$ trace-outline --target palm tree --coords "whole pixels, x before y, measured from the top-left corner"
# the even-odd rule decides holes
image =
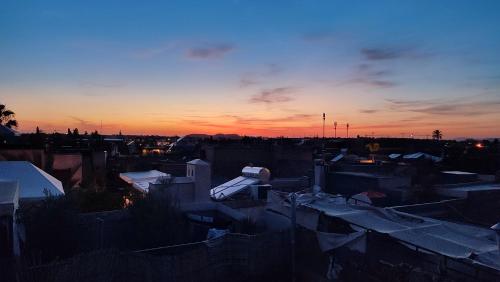
[[[433,131],[432,134],[432,138],[436,140],[441,140],[443,135],[442,136],[442,132],[439,130],[437,129]]]
[[[18,126],[17,120],[14,119],[15,115],[16,114],[12,111],[6,108],[6,106],[2,104],[0,104],[0,125],[3,125],[9,128],[16,127]]]

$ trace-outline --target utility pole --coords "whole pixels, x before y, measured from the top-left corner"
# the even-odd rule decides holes
[[[325,137],[325,120],[326,116],[324,112],[323,114],[323,140]]]
[[[336,135],[337,123],[338,122],[334,121],[334,138],[336,138]]]
[[[295,259],[296,261],[295,254],[295,241],[296,221],[296,193],[294,192],[290,194],[291,210],[291,260],[292,258],[291,264],[291,268],[292,282],[296,282],[296,270]]]
[[[349,123],[347,123],[346,126],[347,134],[347,138],[349,138]]]

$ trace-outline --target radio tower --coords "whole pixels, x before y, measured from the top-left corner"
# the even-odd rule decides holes
[[[347,138],[349,138],[349,123],[346,124]]]
[[[334,121],[334,138],[336,138],[336,135],[337,123],[338,122]]]
[[[325,137],[325,120],[326,116],[324,112],[323,114],[323,140]]]

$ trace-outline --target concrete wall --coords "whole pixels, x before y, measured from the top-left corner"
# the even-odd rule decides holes
[[[312,173],[313,165],[312,149],[308,147],[282,146],[268,144],[258,145],[241,145],[216,146],[205,146],[202,148],[208,161],[212,164],[212,170],[215,175],[232,178],[240,175],[243,167],[249,165],[266,167],[270,169],[273,177],[295,177],[307,175]]]
[[[65,187],[71,188],[80,185],[82,181],[83,174],[82,161],[83,161],[81,153],[76,153],[72,154],[53,154],[52,175],[61,181]]]
[[[28,161],[32,163],[43,170],[47,169],[46,168],[46,155],[43,149],[0,149],[0,161],[4,160],[11,161]]]
[[[397,188],[406,188],[411,186],[411,177],[393,176],[389,177],[379,178],[379,186],[381,190],[391,190]]]
[[[191,203],[195,201],[195,186],[194,182],[183,181],[178,183],[164,184],[150,184],[150,191],[154,192],[156,190],[164,189],[164,192],[176,202],[180,204],[187,203]]]
[[[381,176],[359,173],[360,174],[353,173],[331,172],[327,174],[326,187],[326,191],[330,193],[338,193],[348,195],[352,195],[366,191],[379,191],[383,192],[387,190],[390,190],[401,187],[410,187],[411,180],[409,177],[387,176]]]
[[[371,177],[362,177],[349,174],[335,173],[328,173],[326,179],[326,192],[334,194],[340,193],[346,195],[353,195],[364,191],[371,190],[379,190],[377,178]]]

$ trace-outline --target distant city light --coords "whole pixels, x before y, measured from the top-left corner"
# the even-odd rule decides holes
[[[476,143],[475,147],[476,145],[476,148],[482,149],[480,148],[484,148],[484,145],[481,143]]]

